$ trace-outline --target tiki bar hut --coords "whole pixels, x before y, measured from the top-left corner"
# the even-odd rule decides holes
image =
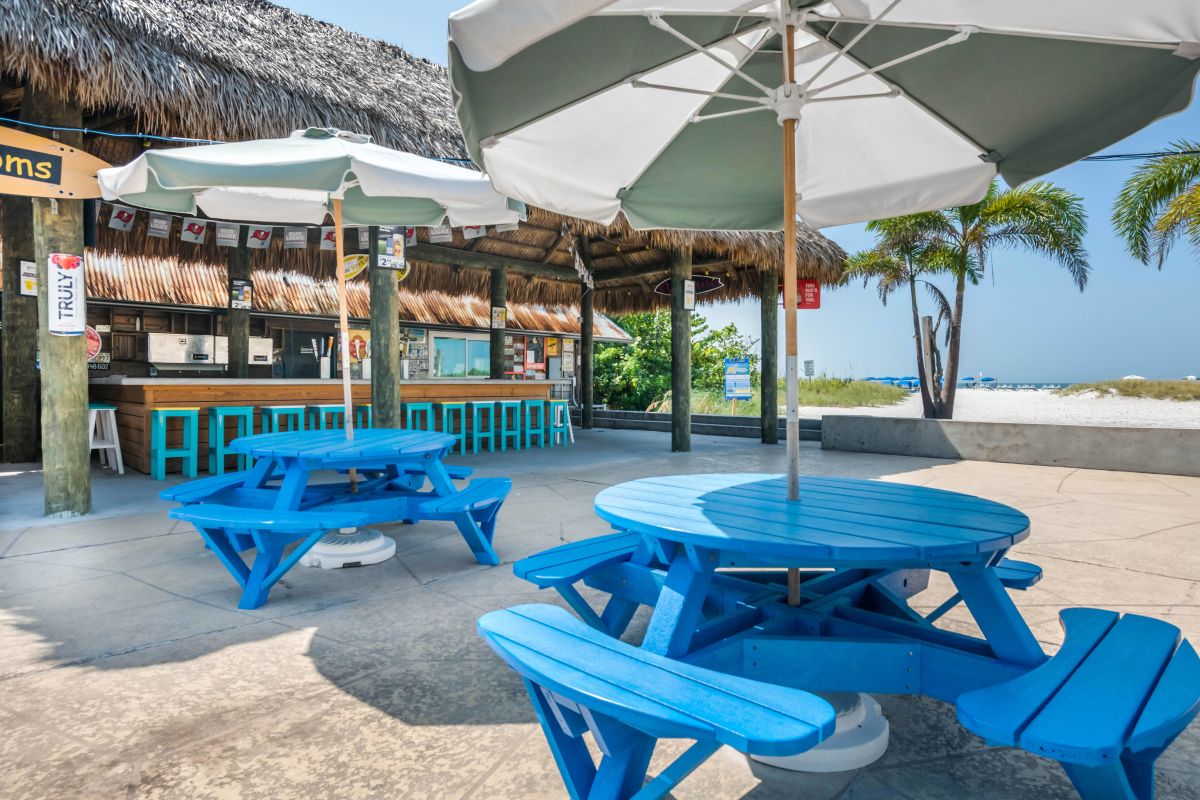
[[[322,231],[275,228],[267,247],[219,246],[210,220],[203,243],[183,241],[184,218],[160,218],[94,201],[0,195],[2,266],[2,461],[43,463],[47,515],[89,512],[88,400],[115,402],[128,465],[141,469],[149,452],[148,419],[154,406],[325,402],[339,396],[334,374],[311,375],[333,329],[335,254],[321,246]],[[0,21],[0,130],[18,130],[48,138],[117,165],[151,147],[188,146],[187,140],[222,141],[277,137],[314,125],[369,134],[378,144],[469,166],[443,68],[399,49],[260,0],[57,0],[12,4]],[[593,341],[628,338],[603,315],[670,307],[673,318],[674,449],[689,449],[689,287],[701,302],[760,297],[763,323],[763,374],[777,373],[775,336],[783,237],[769,233],[634,231],[623,222],[602,226],[530,208],[527,221],[511,230],[417,230],[407,249],[408,272],[374,269],[378,229],[347,232],[370,266],[349,282],[351,312],[369,345],[370,359],[354,389],[356,400],[373,404],[375,425],[400,425],[400,398],[546,397],[561,386],[579,403],[584,428],[592,423],[591,361]],[[42,336],[39,354],[39,298],[22,294],[22,261],[35,263],[43,298],[49,253],[84,254],[89,321],[101,343],[89,366],[88,337]],[[845,252],[813,230],[799,229],[801,276],[829,283],[840,282]],[[210,338],[206,360],[189,351],[184,364],[151,356],[151,343]],[[773,381],[763,391],[763,440],[774,443],[778,435]],[[252,286],[252,309],[230,307],[234,281]],[[456,366],[462,342],[464,370],[439,371],[441,347]]]

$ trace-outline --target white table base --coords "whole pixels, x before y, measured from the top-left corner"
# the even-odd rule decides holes
[[[375,529],[367,528],[353,528],[327,534],[318,541],[300,561],[303,566],[330,569],[372,565],[388,560],[396,553],[396,542]]]
[[[755,760],[768,765],[797,772],[826,773],[850,771],[870,765],[883,756],[887,749],[889,738],[889,723],[882,713],[879,703],[865,693],[817,693],[831,703],[837,712],[836,728],[833,736],[815,748],[794,756],[780,757],[750,756]]]

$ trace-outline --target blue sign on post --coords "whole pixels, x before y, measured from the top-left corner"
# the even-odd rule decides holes
[[[752,398],[750,358],[724,358],[724,376],[725,400],[748,400]]]

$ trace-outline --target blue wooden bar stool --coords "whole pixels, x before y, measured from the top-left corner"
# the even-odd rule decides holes
[[[540,449],[546,446],[546,401],[539,399],[527,400],[522,402],[524,413],[523,425],[524,429],[524,445],[526,449],[532,447],[532,443],[535,438]]]
[[[412,430],[418,430],[435,431],[435,426],[433,406],[433,402],[413,402],[402,404],[405,416],[405,428]],[[418,417],[424,420],[418,422]]]
[[[215,406],[207,408],[208,432],[208,472],[213,475],[224,474],[226,457],[232,454],[226,447],[226,423],[230,420],[236,421],[236,438],[253,434],[254,406]],[[248,469],[248,457],[243,454],[236,454],[237,469],[240,471]]]
[[[495,440],[496,426],[495,409],[496,401],[473,401],[469,403],[471,410],[471,444],[473,453],[479,453],[481,449],[481,444],[485,444],[490,452],[495,452],[496,446]],[[485,427],[483,423],[485,417],[487,422]]]
[[[151,474],[154,479],[165,480],[167,458],[182,458],[182,471],[185,477],[195,478],[197,474],[198,448],[198,431],[199,407],[163,407],[153,409],[151,417]],[[169,419],[180,419],[182,428],[180,447],[170,448],[168,441],[168,423]]]
[[[345,406],[339,402],[335,404],[309,404],[307,408],[309,415],[309,428],[320,430],[332,429],[344,427],[345,421]]]
[[[514,449],[521,449],[521,425],[522,403],[518,400],[502,400],[497,402],[499,422],[499,435],[500,451],[506,451],[508,443],[511,439]]]
[[[571,426],[569,402],[564,399],[551,399],[547,405],[547,426],[549,433],[549,447],[558,445],[561,436],[561,446],[566,446],[569,442],[573,442],[573,431]]]
[[[370,402],[365,404],[357,404],[355,407],[355,427],[362,429],[366,429],[373,428],[373,408]]]
[[[466,403],[461,401],[439,402],[442,433],[454,436],[456,440],[456,445],[460,454],[466,454]],[[457,417],[457,425],[454,418]]]
[[[305,430],[305,407],[301,405],[271,405],[260,407],[262,433]]]

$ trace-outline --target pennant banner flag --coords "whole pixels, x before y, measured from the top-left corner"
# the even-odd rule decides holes
[[[147,235],[152,237],[161,238],[166,238],[170,235],[173,219],[170,215],[156,212],[151,212],[149,216],[149,221],[147,229]]]
[[[498,232],[515,231],[519,229],[519,224],[515,222],[509,223],[501,223],[494,226],[494,230]]]
[[[181,240],[189,243],[202,244],[205,238],[207,227],[207,222],[201,218],[184,218],[183,226],[181,232]]]
[[[336,250],[336,240],[333,226],[323,226],[321,229],[320,250]]]
[[[469,240],[484,237],[487,231],[486,226],[463,226],[462,230],[464,238]]]
[[[216,225],[216,245],[222,247],[237,247],[240,233],[240,225],[235,223],[218,222]]]
[[[453,241],[453,232],[450,225],[446,224],[435,227],[429,229],[429,241],[432,243],[448,243]]]
[[[110,228],[123,231],[130,231],[135,219],[135,210],[127,206],[113,204],[109,224]]]
[[[405,227],[405,246],[416,246],[418,243],[416,227]]]
[[[253,226],[248,226],[247,247],[251,249],[263,249],[267,248],[271,240],[273,232],[273,227]]]
[[[358,235],[358,248],[362,250],[367,250],[370,246],[370,231],[368,227],[360,227],[357,229]]]
[[[284,245],[285,249],[299,249],[306,248],[308,243],[308,238],[307,229],[302,227],[287,227],[284,233]]]

